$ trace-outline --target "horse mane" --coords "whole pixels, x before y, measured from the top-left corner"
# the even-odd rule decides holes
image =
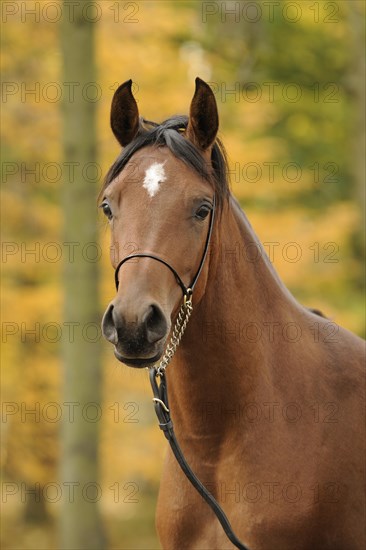
[[[118,176],[134,154],[139,150],[147,146],[167,146],[175,156],[197,172],[213,186],[217,204],[220,205],[229,195],[228,167],[226,151],[220,139],[216,138],[211,154],[212,169],[207,163],[196,146],[182,135],[188,127],[188,117],[183,115],[171,117],[159,124],[140,118],[139,130],[136,137],[126,146],[111,167],[106,176],[99,197],[100,197],[111,182]]]

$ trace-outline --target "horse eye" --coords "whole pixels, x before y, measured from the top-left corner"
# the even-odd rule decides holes
[[[102,208],[104,214],[110,219],[112,218],[112,213],[109,205],[108,202],[104,201],[101,205],[100,207]]]
[[[210,208],[208,206],[204,205],[197,210],[197,211],[195,215],[199,220],[203,220],[207,217],[210,212]]]

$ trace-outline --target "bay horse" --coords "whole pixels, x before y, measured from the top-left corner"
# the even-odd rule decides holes
[[[177,437],[190,466],[223,507],[238,538],[252,550],[360,550],[365,548],[365,525],[364,340],[299,304],[280,280],[247,219],[228,187],[225,151],[217,135],[219,121],[215,97],[208,84],[198,78],[189,116],[176,116],[157,124],[140,118],[129,80],[120,86],[112,99],[111,128],[123,150],[108,172],[100,196],[102,209],[109,220],[112,235],[111,262],[116,271],[117,294],[104,313],[102,328],[105,338],[113,344],[116,358],[130,367],[152,367],[161,359],[170,334],[190,282],[196,277],[193,295],[188,297],[194,308],[171,365],[165,370],[169,388],[169,404]],[[233,548],[211,510],[182,473],[169,448],[165,460],[157,506],[157,530],[164,550]],[[240,256],[232,252],[238,244],[243,252]],[[128,254],[130,243],[135,243],[134,254]]]

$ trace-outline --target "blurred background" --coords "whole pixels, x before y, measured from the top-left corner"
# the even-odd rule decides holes
[[[159,549],[153,521],[161,468],[166,447],[154,416],[146,373],[119,365],[100,333],[100,320],[105,307],[114,295],[113,272],[109,262],[109,230],[97,207],[97,194],[107,170],[120,151],[109,127],[110,102],[117,85],[132,77],[141,115],[158,122],[170,115],[188,112],[196,75],[208,81],[214,90],[220,113],[220,135],[229,153],[231,186],[286,285],[302,304],[321,309],[331,320],[363,336],[365,328],[363,293],[364,237],[364,25],[365,5],[363,1],[231,2],[145,1],[54,2],[2,2],[2,182],[2,419],[1,456],[2,484],[2,549],[54,549],[58,548]]]

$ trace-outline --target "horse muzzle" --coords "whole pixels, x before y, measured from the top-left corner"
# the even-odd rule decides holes
[[[138,310],[130,311],[112,302],[108,307],[103,317],[102,324],[102,331],[105,338],[115,346],[114,353],[117,359],[127,365],[133,367],[141,368],[150,366],[159,360],[163,353],[165,344],[170,328],[170,324],[161,308],[155,303],[141,305]]]

